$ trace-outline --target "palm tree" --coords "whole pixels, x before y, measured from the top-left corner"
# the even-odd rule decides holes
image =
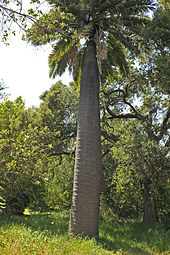
[[[100,118],[99,111],[99,88],[100,82],[112,82],[114,79],[114,74],[118,66],[122,73],[128,74],[128,65],[126,59],[126,54],[135,53],[139,52],[138,38],[140,38],[140,33],[141,27],[148,22],[146,12],[153,9],[154,5],[152,0],[77,0],[48,0],[53,7],[49,13],[42,16],[32,27],[28,32],[27,36],[35,45],[44,44],[50,41],[54,42],[53,50],[49,58],[50,76],[54,77],[58,74],[62,74],[67,67],[73,72],[73,77],[78,84],[80,80],[80,98],[78,120],[76,153],[72,204],[69,231],[77,235],[83,235],[91,237],[98,236],[98,225],[101,183],[102,175]]]

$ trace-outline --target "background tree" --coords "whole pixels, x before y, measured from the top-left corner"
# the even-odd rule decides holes
[[[7,214],[22,214],[24,210],[30,203],[38,205],[37,209],[41,209],[41,207],[45,205],[44,194],[45,196],[45,187],[44,189],[46,174],[44,164],[47,154],[43,153],[46,151],[46,147],[43,143],[44,137],[47,137],[45,129],[39,129],[31,124],[31,117],[35,116],[34,111],[24,109],[24,104],[21,98],[18,98],[13,102],[7,99],[0,104],[0,143],[0,153],[1,157],[0,166],[0,177],[1,175],[0,184],[1,188],[0,193],[4,203],[2,211]]]
[[[47,192],[47,197],[48,205],[53,208],[57,206],[62,207],[71,207],[71,202],[73,179],[74,158],[75,154],[76,125],[77,112],[78,106],[78,94],[79,90],[75,87],[73,83],[67,86],[60,82],[56,82],[49,90],[44,92],[40,97],[42,102],[37,110],[37,117],[35,121],[37,126],[40,128],[47,127],[50,134],[49,139],[43,142],[49,145],[48,164],[48,173]]]
[[[114,151],[114,155],[118,163],[116,172],[114,177],[120,187],[123,184],[133,185],[137,188],[141,187],[141,195],[143,198],[143,208],[144,214],[143,218],[145,222],[150,222],[156,220],[158,220],[157,205],[159,189],[161,183],[166,182],[168,174],[168,165],[167,148],[160,146],[155,142],[151,140],[149,140],[146,134],[142,129],[140,125],[131,120],[124,123],[121,136],[120,141],[116,143]]]
[[[76,124],[75,117],[77,113],[77,94],[76,89],[71,83],[70,86],[63,85],[60,81],[49,90],[43,93],[41,97],[43,101],[38,109],[26,109],[21,98],[17,99],[13,102],[7,99],[0,104],[1,116],[0,121],[1,131],[0,152],[1,158],[0,167],[1,183],[0,181],[1,191],[1,199],[3,202],[3,212],[9,214],[22,214],[25,208],[28,207],[33,210],[43,210],[47,205],[53,208],[57,206],[70,206],[71,202],[74,154],[75,148]]]
[[[114,150],[121,142],[127,146],[126,152],[122,147],[117,155],[121,156],[121,151],[125,153],[120,157],[120,161],[125,166],[121,168],[125,171],[127,164],[131,168],[135,168],[134,164],[136,164],[136,170],[140,166],[145,165],[145,161],[150,161],[147,167],[147,172],[142,170],[147,181],[143,187],[145,190],[145,220],[148,221],[151,219],[157,219],[156,206],[156,200],[152,200],[152,206],[149,202],[152,198],[154,192],[152,192],[153,186],[155,186],[155,191],[157,194],[161,182],[166,182],[166,174],[168,170],[168,164],[162,163],[167,161],[169,145],[169,96],[166,92],[166,85],[165,87],[164,94],[162,88],[154,87],[154,78],[149,79],[146,73],[146,68],[145,72],[132,77],[134,80],[131,79],[128,83],[122,81],[123,85],[117,84],[117,89],[112,89],[105,91],[105,97],[103,102],[104,106],[103,121],[105,124],[104,128],[107,130],[108,135],[107,137],[108,149],[107,153]],[[125,128],[119,133],[119,126],[123,125],[120,119],[123,119],[125,123]],[[154,176],[158,184],[154,184],[154,179],[148,177],[149,170],[152,177]],[[141,158],[141,163],[138,162],[134,163],[137,158],[138,152]],[[133,119],[136,119],[136,123],[132,129],[128,128],[133,123]],[[129,156],[133,160],[128,163]],[[115,137],[118,137],[117,141],[115,146]],[[149,158],[148,159],[144,156],[148,154]],[[132,140],[127,139],[129,135]],[[136,183],[137,178],[132,181]],[[148,198],[148,202],[146,202],[146,195]],[[139,142],[140,138],[144,143]],[[133,80],[135,84],[135,88],[133,85]],[[140,172],[139,168],[136,172]],[[134,103],[138,100],[137,104]],[[145,150],[142,152],[139,150]],[[136,145],[137,147],[132,147]]]
[[[152,21],[144,31],[146,41],[144,42],[149,50],[149,54],[145,54],[145,58],[139,64],[139,68],[131,70],[130,76],[126,79],[119,77],[119,82],[115,81],[114,86],[108,86],[101,89],[104,96],[102,100],[103,104],[103,122],[108,133],[112,132],[114,126],[114,136],[118,136],[121,141],[125,144],[127,139],[129,142],[129,146],[127,142],[127,152],[124,151],[124,158],[128,158],[130,154],[133,159],[132,162],[128,164],[124,159],[123,168],[126,173],[126,167],[133,168],[136,167],[131,165],[135,162],[135,158],[133,158],[131,146],[135,146],[130,141],[127,134],[128,126],[123,130],[127,136],[126,140],[123,132],[118,135],[115,131],[120,128],[115,128],[115,120],[124,119],[126,124],[131,126],[132,119],[138,120],[138,126],[132,130],[131,139],[140,126],[141,131],[136,136],[137,150],[135,154],[137,156],[139,152],[143,161],[143,166],[147,160],[145,151],[148,151],[147,155],[150,155],[150,163],[152,162],[148,171],[152,177],[148,178],[148,173],[144,171],[146,178],[145,185],[143,182],[144,207],[145,205],[144,221],[157,220],[156,203],[159,199],[160,193],[158,192],[163,182],[166,183],[166,179],[168,167],[164,162],[167,162],[170,137],[169,128],[170,130],[169,120],[170,116],[169,99],[169,71],[168,73],[169,57],[169,32],[168,25],[170,22],[167,16],[169,12],[165,9],[158,9],[155,13]],[[142,137],[144,144],[139,143],[140,136]],[[153,180],[156,174],[157,185],[154,180]],[[140,152],[140,146],[143,151],[143,153]],[[123,159],[123,155],[120,160],[122,163]],[[111,150],[113,145],[109,145]],[[136,162],[136,165],[142,165]],[[113,118],[113,122],[109,121]],[[123,125],[121,121],[119,125]],[[152,166],[156,166],[153,170]],[[153,197],[157,197],[157,199],[153,199]],[[149,201],[145,201],[147,197]],[[117,144],[121,143],[119,140]],[[157,166],[154,165],[156,161]]]

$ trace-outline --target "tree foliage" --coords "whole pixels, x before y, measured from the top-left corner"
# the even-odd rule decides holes
[[[168,14],[166,10],[162,11],[159,9],[155,13],[152,21],[144,31],[147,45],[150,50],[139,64],[139,67],[132,68],[129,77],[125,78],[120,75],[118,81],[115,80],[113,86],[104,86],[102,90],[101,98],[103,106],[102,117],[102,124],[107,133],[111,133],[117,140],[116,144],[112,142],[107,134],[107,149],[105,153],[106,160],[113,157],[113,161],[114,167],[109,167],[107,162],[104,159],[104,166],[109,173],[105,172],[106,183],[104,184],[103,195],[104,202],[108,205],[115,211],[114,202],[117,204],[116,198],[118,197],[119,204],[118,208],[119,214],[125,213],[127,209],[130,213],[128,202],[132,202],[130,206],[134,213],[137,211],[142,212],[142,204],[151,208],[151,200],[155,211],[157,206],[159,215],[162,216],[162,211],[167,213],[167,202],[166,193],[168,192],[169,154],[170,129],[169,122],[170,115],[169,100],[169,73],[167,67],[168,63],[169,51],[168,43],[169,33],[167,26],[168,18],[165,23],[164,17]],[[148,218],[144,216],[144,220],[153,220],[156,215],[151,214]],[[116,196],[108,195],[108,201],[106,193],[110,190],[114,191]],[[159,40],[161,30],[165,36],[163,40]],[[148,200],[146,202],[146,191]],[[163,21],[158,23],[158,19]],[[163,200],[162,194],[165,195]],[[133,194],[137,194],[135,198]],[[129,199],[126,197],[134,197]]]
[[[1,197],[4,201],[3,212],[7,214],[22,214],[26,206],[34,200],[41,201],[44,190],[45,172],[42,165],[45,155],[44,156],[45,147],[40,138],[45,136],[45,130],[41,130],[31,125],[30,116],[33,114],[28,111],[24,110],[24,104],[21,98],[18,98],[13,102],[8,99],[1,103],[0,108],[1,116],[0,121],[1,125],[0,136],[1,137],[0,144],[0,155],[1,153],[0,169],[1,181],[0,179],[1,193]]]
[[[23,32],[25,32],[28,27],[35,22],[38,17],[42,15],[42,4],[44,4],[44,1],[38,0],[22,1],[24,0],[1,0],[0,7],[0,22],[1,28],[0,33],[0,37],[3,43],[8,44],[8,40],[11,35],[15,35],[18,30],[18,28]]]
[[[49,91],[44,92],[40,97],[43,101],[40,106],[37,110],[37,125],[40,127],[48,127],[50,134],[50,140],[43,141],[50,145],[49,151],[48,164],[47,166],[48,170],[47,197],[48,205],[52,207],[57,207],[55,206],[64,207],[70,207],[71,203],[73,176],[74,161],[75,149],[76,127],[76,123],[78,104],[78,91],[72,82],[68,87],[60,82],[58,82],[52,86]]]
[[[38,109],[26,109],[21,98],[18,98],[13,102],[7,99],[0,104],[0,153],[1,157],[0,166],[0,187],[1,210],[7,214],[22,214],[26,207],[36,210],[43,210],[47,205],[52,207],[61,206],[70,206],[72,186],[73,170],[73,158],[75,147],[75,119],[77,106],[76,89],[71,85],[68,87],[59,82],[48,91],[45,92],[40,96],[43,101]]]

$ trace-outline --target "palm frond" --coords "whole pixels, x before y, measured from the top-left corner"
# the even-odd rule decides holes
[[[74,0],[70,1],[64,0],[66,1],[58,0],[48,0],[49,4],[50,4],[56,7],[60,7],[61,11],[64,11],[65,13],[69,13],[68,12],[73,14],[74,16],[78,17],[80,15],[80,11],[83,6],[86,6],[86,1]]]
[[[79,86],[80,86],[81,77],[82,71],[82,67],[84,56],[85,51],[85,47],[81,47],[83,48],[80,48],[77,56],[78,62],[76,67],[73,72],[73,78],[74,80],[76,85]]]
[[[75,39],[71,39],[67,41],[64,39],[60,39],[56,44],[52,52],[49,57],[49,65],[51,70],[50,71],[50,77],[54,77],[53,78],[58,74],[61,75],[65,70],[69,62],[69,52],[70,48],[74,46],[77,42],[77,40]],[[63,70],[62,72],[60,67],[59,69],[59,66],[61,62],[64,62],[62,70]],[[66,61],[67,59],[67,63],[66,65]]]
[[[82,27],[75,31],[74,35],[72,35],[72,38],[76,38],[79,39],[84,38],[89,36],[91,31],[93,28],[93,24],[92,22],[88,22],[90,23],[86,24]]]
[[[113,74],[116,70],[117,68],[115,67],[118,67],[120,71],[123,75],[128,75],[129,71],[129,65],[127,61],[127,58],[125,48],[112,34],[109,38],[108,43],[108,58],[104,61],[103,62],[103,67],[102,71],[101,78],[103,82],[107,80],[109,82],[113,82]]]
[[[125,52],[125,47],[117,41],[115,37],[112,34],[111,39],[108,48],[108,52],[109,56],[112,60],[113,65],[117,65],[119,68],[122,74],[127,75],[128,75],[129,71],[129,66],[127,61],[126,50]]]
[[[136,55],[140,54],[140,48],[141,38],[137,36],[134,34],[129,33],[129,31],[123,30],[124,31],[120,30],[118,32],[118,30],[114,32],[114,36],[116,37],[117,41],[118,41],[130,52],[131,56],[138,56]]]
[[[156,6],[155,1],[151,0],[123,0],[125,1],[119,0],[109,0],[107,1],[97,1],[100,2],[96,4],[96,12],[100,14],[100,15],[104,14],[105,15],[135,15],[140,13],[140,14],[148,12],[150,10],[154,10]]]
[[[68,66],[68,65],[70,61],[68,54],[64,54],[66,55],[63,55],[57,63],[57,64],[54,62],[50,64],[49,63],[50,68],[49,75],[51,78],[55,78],[57,74],[58,75],[61,76],[65,71]]]
[[[103,61],[102,72],[101,76],[100,74],[101,84],[103,85],[107,83],[108,84],[109,84],[113,83],[118,75],[119,71],[118,67],[114,66],[113,65],[112,60],[108,58],[107,59]]]

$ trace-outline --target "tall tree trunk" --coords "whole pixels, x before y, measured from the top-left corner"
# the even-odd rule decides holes
[[[149,223],[151,222],[158,221],[158,216],[156,202],[154,198],[153,193],[151,191],[151,183],[150,181],[146,181],[144,184],[143,194],[144,202],[144,213],[143,222]]]
[[[74,234],[92,237],[97,237],[98,235],[99,208],[101,185],[102,167],[101,158],[101,135],[100,126],[99,103],[99,76],[96,57],[96,46],[93,40],[89,40],[83,64],[81,81],[79,109],[77,133],[76,156],[75,163],[74,178],[73,193],[71,213],[69,228],[69,231]]]

